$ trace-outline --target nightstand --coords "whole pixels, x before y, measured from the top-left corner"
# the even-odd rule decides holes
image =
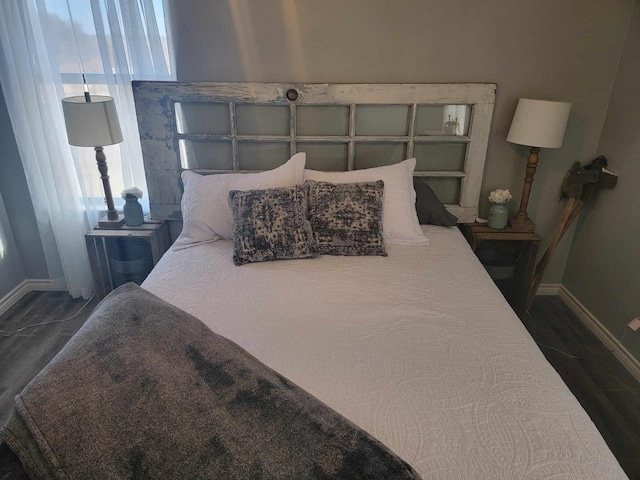
[[[116,229],[105,229],[97,227],[85,235],[87,248],[96,291],[96,296],[101,299],[118,286],[128,282],[141,284],[152,269],[157,263],[170,245],[170,237],[168,224],[164,221],[147,221],[143,224],[138,226],[123,226]]]
[[[491,260],[495,258],[499,261],[494,264],[485,266],[507,300],[519,316],[525,313],[534,271],[537,254],[541,239],[533,232],[514,231],[509,227],[500,230],[494,229],[483,223],[471,223],[469,224],[460,224],[459,227],[473,250],[484,263],[492,264]],[[501,278],[500,273],[504,272],[509,273],[509,266],[502,267],[499,262],[501,255],[508,259],[511,258],[513,263],[513,275],[509,278]]]

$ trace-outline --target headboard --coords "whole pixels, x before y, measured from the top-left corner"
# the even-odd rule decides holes
[[[277,167],[298,151],[307,151],[307,168],[319,170],[351,170],[390,164],[416,156],[417,162],[414,180],[428,183],[451,212],[463,222],[471,222],[476,218],[496,88],[496,84],[287,84],[265,83],[198,83],[134,81],[133,88],[152,215],[154,219],[180,219],[181,171],[190,170],[206,174],[265,170]]]

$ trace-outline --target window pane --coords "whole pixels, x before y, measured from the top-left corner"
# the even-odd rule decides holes
[[[356,135],[367,136],[396,135],[408,135],[409,106],[405,105],[369,105],[365,106],[356,106]]]
[[[297,124],[297,135],[306,136],[344,136],[348,135],[348,129],[349,111],[348,107],[342,106],[296,106]]]
[[[469,114],[470,107],[467,105],[418,105],[416,115],[415,135],[467,135],[470,115]]]
[[[416,171],[463,171],[467,144],[465,143],[414,143],[414,155],[416,159]]]
[[[228,104],[201,103],[175,103],[175,110],[178,133],[207,134],[212,134],[227,135],[231,133],[229,110]]]
[[[236,109],[237,132],[241,135],[284,135],[288,136],[290,131],[289,118],[289,109],[287,106],[269,105],[249,105],[237,104]]]
[[[216,142],[212,141],[194,141],[181,139],[179,142],[179,147],[181,167],[187,169],[233,170],[232,151],[231,143],[223,141]]]
[[[315,143],[299,142],[297,145],[297,151],[306,153],[306,169],[326,171],[347,171],[348,145],[343,143],[341,144]]]
[[[290,157],[290,147],[288,143],[241,142],[238,142],[238,150],[240,170],[267,170],[275,168],[285,163]]]
[[[382,166],[397,163],[406,159],[406,143],[357,143],[355,147],[355,156],[354,165],[355,169],[361,169]]]
[[[54,0],[44,0],[48,14],[48,24],[52,40],[53,47],[56,55],[60,71],[66,73],[77,73],[81,72],[79,56],[82,60],[82,66],[85,73],[105,73],[99,50],[93,19],[90,2],[83,0],[69,0],[69,5],[73,19],[73,28],[66,1]]]
[[[69,7],[66,0],[44,0],[53,46],[61,73],[80,73],[83,69],[86,74],[102,74],[115,72],[113,42],[108,41],[109,53],[102,58],[98,44],[91,2],[87,0],[68,0]],[[143,19],[140,27],[143,31],[139,34],[149,38],[151,32],[146,28],[154,21],[157,25],[157,33],[163,54],[164,60],[155,57],[151,62],[160,61],[165,63],[162,67],[154,63],[155,72],[164,71],[165,75],[170,68],[167,26],[165,21],[163,0],[152,0],[153,12],[138,2],[135,6]],[[101,18],[102,27],[107,38],[117,37],[122,39],[123,46],[119,51],[125,58],[119,59],[132,65],[131,53],[136,50],[136,39],[131,39],[126,36],[127,29],[123,23],[120,2],[113,2],[117,14],[108,17],[104,2],[94,2],[99,9],[97,18]],[[150,20],[145,21],[145,16],[153,14]],[[117,15],[112,32],[111,23]],[[132,70],[134,74],[138,73],[135,66]],[[103,61],[108,65],[106,73]],[[82,70],[80,64],[79,57],[82,62]]]

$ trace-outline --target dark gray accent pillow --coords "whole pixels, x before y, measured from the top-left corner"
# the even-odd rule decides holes
[[[380,180],[375,182],[336,184],[309,180],[305,182],[308,190],[309,218],[316,242],[317,251],[321,254],[334,255],[363,256],[367,255],[387,256],[383,238],[382,222],[384,182]]]
[[[302,185],[297,186],[244,191],[230,191],[229,196],[234,222],[234,249],[233,258],[235,265],[242,265],[247,263],[280,260],[311,258],[317,257],[314,238],[310,223],[306,218],[307,208],[306,188]]]
[[[422,179],[414,178],[414,186],[416,193],[416,208],[418,219],[420,224],[429,224],[441,226],[454,226],[458,223],[458,218],[447,210],[430,187]]]

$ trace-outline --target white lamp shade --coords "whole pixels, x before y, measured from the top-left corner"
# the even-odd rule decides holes
[[[89,147],[112,145],[122,142],[123,138],[113,98],[108,96],[91,95],[91,102],[87,102],[84,96],[69,97],[62,99],[62,103],[69,144],[76,146]]]
[[[553,148],[561,148],[571,105],[570,103],[520,98],[507,138],[509,142],[532,147]]]

